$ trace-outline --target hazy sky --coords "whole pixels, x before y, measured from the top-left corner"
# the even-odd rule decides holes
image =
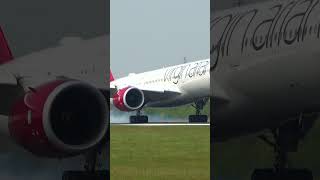
[[[210,0],[116,0],[111,0],[111,22],[110,26],[111,30],[110,42],[111,46],[110,57],[111,69],[115,78],[124,76],[131,72],[142,72],[147,70],[151,70],[171,65],[182,63],[185,56],[190,61],[209,58],[209,50],[210,34],[209,30],[210,12]]]

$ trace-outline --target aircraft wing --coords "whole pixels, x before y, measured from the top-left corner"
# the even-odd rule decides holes
[[[18,96],[24,93],[24,90],[19,85],[17,80],[15,76],[11,74],[4,70],[0,69],[0,97],[1,101],[0,106],[0,115],[9,115],[11,106],[12,104]]]
[[[223,88],[215,83],[212,83],[211,94],[211,96],[215,105],[224,104],[229,102],[229,97],[226,92],[225,92]]]
[[[180,95],[181,95],[181,91],[179,89],[175,89],[162,87],[159,88],[157,85],[157,87],[153,86],[140,86],[138,85],[133,87],[137,88],[142,91],[145,97],[146,102],[164,100],[162,99],[173,98]],[[115,95],[119,89],[122,89],[114,86],[110,86],[110,97],[113,97],[114,93]]]
[[[160,90],[158,86],[157,88],[150,86],[148,86],[141,89],[143,92],[145,96],[146,100],[146,102],[154,101],[158,101],[160,100],[173,98],[182,94],[181,93],[179,90],[180,89],[172,89],[160,88]]]
[[[25,93],[33,89],[46,82],[47,82],[60,79],[80,79],[72,77],[55,76],[50,78],[46,77],[41,78],[41,75],[40,77],[36,77],[25,75],[22,76],[15,74],[6,71],[5,67],[1,66],[0,69],[0,97],[1,101],[0,106],[0,115],[4,115],[7,116],[10,114],[13,103],[15,103],[17,99],[22,97]],[[109,89],[104,85],[106,84],[100,83],[104,81],[102,80],[98,82],[97,82],[85,79],[86,80],[82,80],[82,81],[92,85],[93,86],[100,90],[101,93],[107,98],[109,95]]]

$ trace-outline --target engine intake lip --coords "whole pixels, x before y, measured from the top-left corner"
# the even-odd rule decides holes
[[[49,141],[55,145],[58,149],[69,152],[81,151],[92,147],[99,143],[102,140],[106,133],[109,123],[107,115],[107,106],[104,98],[100,91],[90,85],[83,82],[78,81],[74,80],[70,80],[63,83],[58,86],[51,92],[46,101],[44,105],[43,114],[43,127]],[[99,113],[93,117],[97,117],[100,119],[94,119],[95,122],[93,122],[89,119],[84,117],[76,116],[78,119],[71,118],[71,122],[79,122],[74,120],[80,120],[80,123],[79,127],[85,125],[89,123],[95,123],[94,128],[91,127],[90,131],[95,130],[92,132],[85,133],[85,131],[82,133],[77,129],[76,135],[79,135],[79,139],[84,137],[84,141],[78,140],[73,138],[70,139],[62,137],[67,133],[73,133],[73,128],[68,131],[62,131],[58,132],[56,127],[63,124],[65,119],[57,119],[58,116],[53,113],[57,113],[56,109],[61,110],[58,102],[61,98],[66,97],[65,92],[69,93],[76,88],[82,90],[88,90],[90,96],[95,98],[92,102],[98,103],[92,108],[99,108],[98,110],[94,109],[94,111]],[[80,115],[83,115],[83,112],[80,112]],[[84,130],[83,127],[79,130]],[[66,105],[72,105],[71,103]],[[102,119],[103,117],[104,121]]]
[[[141,108],[144,104],[144,96],[143,92],[139,89],[134,87],[129,87],[125,92],[123,96],[123,101],[126,107],[130,109],[131,110],[136,110]],[[132,98],[132,100],[137,99],[141,99],[141,101],[139,102],[131,101]],[[135,94],[136,91],[139,94]],[[127,101],[127,98],[129,98],[129,101]]]

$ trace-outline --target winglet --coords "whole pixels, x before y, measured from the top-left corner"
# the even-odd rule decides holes
[[[12,60],[13,60],[13,56],[10,49],[7,41],[3,32],[2,28],[0,26],[0,65],[8,62]]]
[[[114,81],[114,77],[110,69],[110,82]]]

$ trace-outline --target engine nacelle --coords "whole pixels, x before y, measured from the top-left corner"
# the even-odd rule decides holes
[[[99,143],[105,137],[109,123],[107,115],[107,104],[105,98],[98,89],[88,84],[74,80],[56,80],[42,85],[28,92],[15,103],[12,108],[9,120],[9,127],[10,135],[15,139],[17,143],[21,145],[26,149],[39,156],[54,157],[64,157],[76,155],[91,148]]]
[[[134,87],[125,87],[127,88],[120,89],[113,97],[113,103],[115,107],[122,111],[132,111],[140,109],[144,104],[144,96],[143,92],[139,89]]]

